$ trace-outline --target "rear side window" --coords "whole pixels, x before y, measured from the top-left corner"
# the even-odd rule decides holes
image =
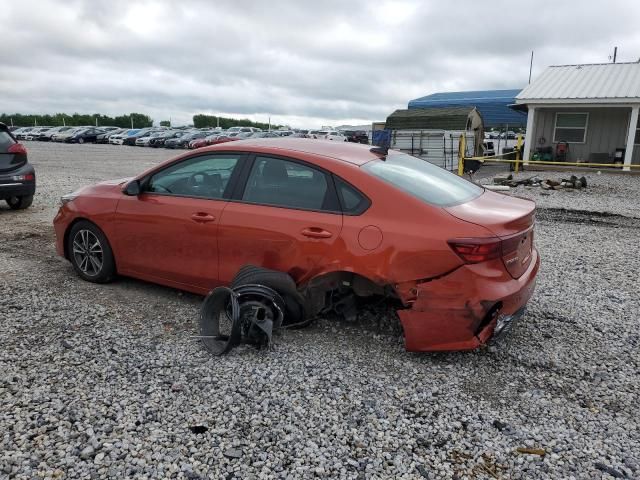
[[[306,165],[275,158],[263,157],[257,157],[253,164],[242,199],[249,202],[298,209],[321,210],[326,209],[325,201],[328,191],[327,176],[322,172]]]
[[[385,160],[378,160],[367,163],[361,167],[368,173],[429,204],[442,207],[457,205],[471,200],[479,196],[484,192],[482,188],[442,168],[420,159],[404,154],[394,152],[389,154]]]
[[[5,152],[9,147],[15,143],[15,142],[11,136],[7,132],[0,130],[0,152]]]
[[[343,211],[345,214],[358,215],[364,212],[369,207],[370,203],[367,197],[338,177],[334,177],[336,187]]]

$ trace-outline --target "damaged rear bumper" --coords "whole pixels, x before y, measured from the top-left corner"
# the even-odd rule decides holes
[[[540,261],[538,253],[534,248],[530,265],[523,275],[517,279],[511,278],[499,261],[473,265],[464,265],[444,277],[424,282],[408,282],[397,286],[397,291],[405,305],[409,308],[398,311],[404,332],[407,351],[428,351],[471,350],[487,343],[492,337],[504,335],[518,319],[524,315],[526,304],[533,294]]]

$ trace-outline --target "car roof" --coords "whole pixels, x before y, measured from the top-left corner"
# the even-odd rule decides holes
[[[220,144],[208,147],[202,151],[232,150],[285,155],[289,153],[298,153],[326,157],[346,162],[358,166],[380,158],[377,154],[371,152],[371,146],[353,143],[286,137],[277,138],[250,138],[232,142],[232,144]]]

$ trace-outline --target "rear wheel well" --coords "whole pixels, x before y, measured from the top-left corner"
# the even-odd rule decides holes
[[[391,285],[381,285],[357,273],[345,271],[337,271],[324,274],[313,278],[300,289],[306,301],[308,314],[312,316],[331,310],[348,316],[358,303],[365,302],[369,299],[382,302],[387,301],[395,304],[399,299]]]

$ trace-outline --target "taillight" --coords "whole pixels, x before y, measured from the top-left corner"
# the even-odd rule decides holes
[[[502,251],[501,244],[501,240],[497,238],[464,238],[449,240],[448,243],[455,253],[468,264],[478,263],[494,259],[500,258]]]
[[[7,151],[8,153],[17,154],[27,154],[27,151],[23,144],[19,143],[15,143],[9,147]]]

